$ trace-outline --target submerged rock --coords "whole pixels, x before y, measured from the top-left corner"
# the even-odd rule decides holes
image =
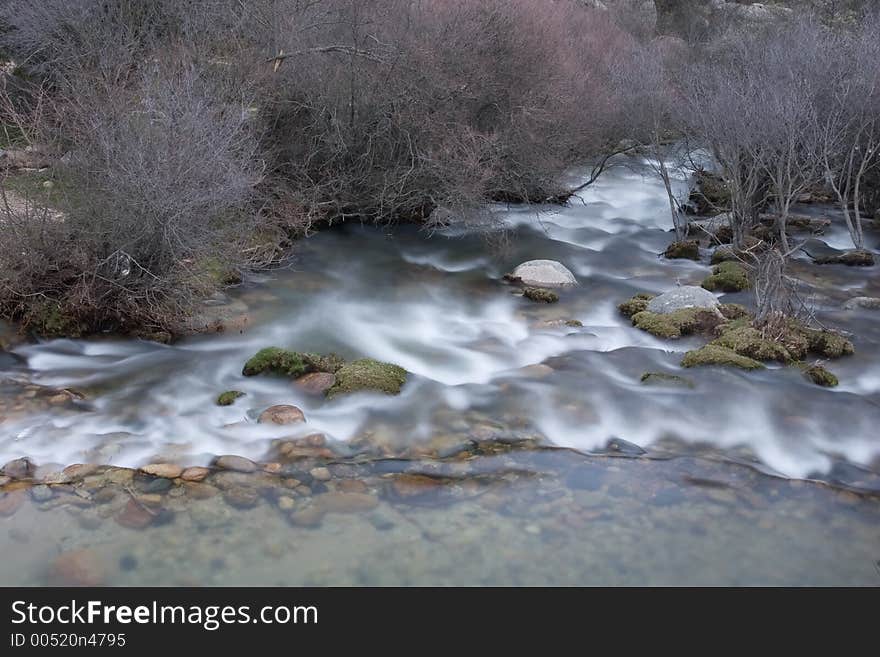
[[[815,364],[804,369],[804,375],[815,384],[825,387],[834,387],[838,385],[839,381],[835,375],[819,364]]]
[[[858,308],[874,310],[880,310],[880,298],[874,297],[860,296],[862,297],[855,297],[848,300],[844,303],[843,308],[847,310],[853,310]]]
[[[719,345],[709,344],[699,349],[686,352],[681,362],[682,367],[692,367],[713,365],[731,367],[747,370],[763,369],[764,365],[758,361],[748,357],[739,355],[735,351]]]
[[[685,259],[700,260],[699,246],[699,242],[695,240],[685,240],[671,243],[663,253],[663,256],[668,259]]]
[[[645,309],[651,312],[660,314],[671,313],[682,309],[693,308],[715,309],[719,304],[717,298],[710,292],[700,287],[687,285],[675,288],[651,299]]]
[[[661,372],[645,372],[640,378],[640,383],[648,385],[664,385],[681,386],[689,388],[696,387],[692,381],[684,377],[677,375]]]
[[[731,261],[726,261],[716,265],[713,269],[713,273],[701,283],[701,287],[712,292],[736,292],[748,289],[750,286],[748,275],[744,267],[739,263]]]
[[[560,287],[577,285],[577,278],[563,265],[557,261],[540,259],[525,262],[516,267],[512,273],[506,277],[511,280],[532,287]]]
[[[547,303],[556,303],[559,299],[558,294],[550,290],[534,287],[526,287],[523,291],[523,296],[528,299],[533,301]]]
[[[247,473],[255,472],[258,468],[254,462],[241,456],[229,455],[218,456],[214,461],[214,464],[217,468],[236,472]]]
[[[336,372],[336,384],[327,391],[328,398],[341,394],[359,391],[376,391],[392,395],[399,394],[407,379],[407,372],[399,366],[370,359],[362,359],[346,364]]]
[[[258,423],[270,423],[280,425],[287,425],[301,422],[305,422],[305,416],[301,409],[292,405],[275,405],[265,409],[259,416]]]
[[[865,250],[852,250],[841,253],[820,255],[812,256],[814,262],[821,265],[828,264],[840,264],[850,266],[872,266],[876,263],[872,252]]]
[[[295,382],[296,386],[308,394],[318,395],[323,394],[335,385],[336,379],[334,374],[327,372],[312,372],[296,379]]]
[[[235,400],[241,397],[245,396],[245,393],[240,391],[235,390],[231,390],[220,394],[216,400],[216,404],[220,406],[228,406],[233,404]]]

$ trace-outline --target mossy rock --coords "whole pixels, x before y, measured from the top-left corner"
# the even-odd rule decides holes
[[[875,263],[874,255],[869,251],[865,250],[852,250],[840,254],[836,254],[819,256],[814,256],[813,261],[817,264],[840,264],[850,266],[873,266]]]
[[[341,394],[359,391],[376,391],[391,395],[399,394],[407,379],[407,372],[399,366],[370,359],[360,359],[344,365],[336,373],[336,383],[326,393],[328,398]]]
[[[713,310],[709,310],[702,308],[685,308],[669,313],[655,313],[648,311],[639,312],[632,316],[632,322],[635,327],[650,333],[658,337],[668,339],[676,339],[682,336],[711,331],[724,321],[723,317]]]
[[[220,406],[228,406],[233,404],[235,400],[241,397],[245,396],[245,393],[240,391],[235,390],[232,390],[221,393],[216,400],[216,404]]]
[[[728,349],[742,356],[761,361],[776,361],[787,363],[794,360],[788,349],[780,342],[763,337],[760,331],[750,326],[741,326],[726,330],[710,344]]]
[[[566,326],[571,327],[584,327],[583,323],[579,320],[573,319],[569,319],[564,322]]]
[[[763,369],[764,365],[760,362],[751,358],[740,355],[728,348],[710,343],[699,349],[686,352],[681,362],[682,366],[688,368],[702,366],[717,366],[732,367],[747,370]]]
[[[843,356],[854,354],[854,345],[850,340],[839,334],[832,331],[820,329],[802,329],[808,343],[809,351],[827,358],[839,358]]]
[[[549,289],[534,287],[526,287],[523,291],[523,296],[528,299],[533,301],[547,303],[553,303],[558,302],[559,298],[558,294]]]
[[[276,347],[269,347],[261,350],[247,361],[241,373],[246,376],[253,376],[261,374],[271,374],[296,378],[311,372],[327,372],[334,373],[342,367],[343,362],[339,357],[332,354],[325,356],[316,354],[296,352]]]
[[[710,259],[710,264],[717,265],[725,262],[738,261],[739,259],[736,253],[732,248],[726,247],[720,247],[715,249]]]
[[[719,312],[728,320],[751,319],[752,313],[743,305],[732,303],[725,303],[718,306]]]
[[[662,385],[681,386],[693,389],[695,386],[692,381],[684,377],[677,375],[661,372],[644,372],[640,378],[640,383],[647,385]]]
[[[713,269],[713,273],[703,281],[701,285],[703,288],[713,292],[736,292],[748,289],[750,286],[748,275],[745,269],[741,264],[731,261],[726,261],[716,265]]]
[[[815,364],[804,369],[804,374],[809,380],[818,385],[824,387],[836,387],[839,383],[838,378],[832,373],[822,366],[817,364]]]
[[[695,240],[684,240],[671,243],[664,252],[663,256],[668,259],[685,259],[700,260],[699,246],[699,242]]]
[[[699,171],[695,173],[696,181],[696,188],[689,194],[689,202],[699,215],[712,215],[717,214],[730,207],[731,197],[729,187],[722,177],[717,174],[705,171]]]
[[[618,305],[618,310],[624,315],[629,318],[631,318],[637,313],[642,312],[647,310],[648,303],[653,299],[655,295],[639,293]]]

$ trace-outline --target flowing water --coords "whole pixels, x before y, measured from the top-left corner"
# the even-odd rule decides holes
[[[821,322],[852,332],[857,355],[828,364],[842,382],[835,390],[814,386],[797,369],[772,366],[760,372],[679,368],[680,355],[705,339],[660,340],[630,326],[615,305],[638,292],[660,293],[678,283],[698,284],[709,272],[706,264],[657,258],[671,239],[662,187],[634,163],[614,170],[564,208],[492,208],[509,230],[503,244],[480,235],[350,226],[325,231],[301,243],[290,266],[258,276],[212,303],[239,317],[225,333],[197,336],[169,346],[123,339],[61,340],[21,345],[0,357],[0,462],[27,456],[47,473],[74,462],[136,467],[156,460],[204,466],[217,454],[237,454],[265,463],[274,441],[324,433],[333,452],[329,478],[306,475],[302,465],[286,465],[275,483],[254,474],[219,481],[200,497],[178,482],[169,490],[136,476],[94,501],[113,469],[88,475],[84,490],[65,484],[38,492],[10,489],[0,517],[0,584],[43,584],[58,577],[57,559],[73,554],[74,570],[113,584],[321,584],[880,583],[880,326],[876,309],[842,310],[849,296],[880,296],[877,269],[794,263]],[[401,395],[356,394],[329,400],[307,395],[284,379],[241,376],[242,365],[256,350],[269,345],[395,362],[411,372]],[[526,302],[501,277],[521,261],[542,258],[560,260],[581,283],[550,305]],[[258,413],[272,404],[296,404],[308,420],[294,429],[256,423]],[[683,374],[693,386],[646,386],[639,381],[646,370]],[[134,503],[150,511],[141,530],[117,519]],[[837,223],[821,238],[832,247],[846,248],[846,232]],[[321,520],[291,520],[291,508],[310,508],[316,498]],[[230,407],[215,406],[216,395],[232,388],[247,394]],[[287,496],[283,475],[311,484]],[[234,503],[241,487],[258,490],[260,499]],[[750,293],[724,294],[724,301],[752,304]],[[133,499],[159,491],[163,501]]]

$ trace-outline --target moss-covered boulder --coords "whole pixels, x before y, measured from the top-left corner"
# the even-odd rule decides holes
[[[685,259],[700,260],[699,246],[699,242],[695,240],[683,240],[671,243],[663,253],[663,256],[668,259]]]
[[[730,261],[726,261],[716,265],[713,269],[713,273],[702,282],[701,286],[705,289],[714,292],[738,292],[749,288],[750,284],[747,272],[743,266],[737,262]]]
[[[672,386],[677,386],[691,388],[695,387],[694,383],[690,380],[684,377],[678,375],[662,372],[644,372],[640,378],[641,383],[647,385]]]
[[[648,311],[639,312],[632,316],[632,323],[636,327],[660,338],[673,339],[692,334],[710,332],[720,324],[725,321],[722,315],[714,310],[699,308],[685,308],[668,313],[655,313]]]
[[[728,320],[751,319],[752,313],[743,305],[731,303],[725,303],[718,306],[719,312]]]
[[[824,387],[836,387],[839,383],[838,378],[832,373],[822,366],[817,364],[804,368],[804,374],[809,380],[818,385]]]
[[[639,293],[618,305],[618,310],[627,317],[630,318],[637,313],[647,310],[648,304],[655,295]]]
[[[843,356],[851,355],[855,352],[853,343],[845,337],[835,332],[823,329],[804,329],[803,332],[808,343],[809,351],[826,358],[839,358]]]
[[[823,265],[826,264],[840,264],[850,266],[873,266],[875,263],[874,255],[870,251],[864,250],[852,250],[843,253],[813,256],[813,261],[817,264]]]
[[[764,365],[760,362],[751,358],[740,355],[728,348],[710,343],[699,349],[686,352],[681,362],[681,366],[689,368],[701,366],[717,366],[732,367],[747,370],[763,369]]]
[[[721,176],[707,171],[698,171],[695,175],[696,186],[689,195],[689,203],[696,213],[700,215],[712,215],[720,213],[730,207],[731,197],[729,187]]]
[[[245,396],[245,393],[240,391],[235,390],[232,390],[221,393],[216,400],[216,404],[220,406],[227,406],[231,405],[239,398]]]
[[[344,365],[336,373],[336,384],[327,391],[327,397],[331,398],[337,395],[359,391],[376,391],[391,395],[399,394],[407,379],[407,372],[399,366],[370,359],[360,359]]]
[[[549,303],[556,303],[559,299],[558,294],[549,289],[534,287],[526,287],[523,291],[523,296],[528,299],[536,302]]]
[[[342,366],[343,362],[339,357],[332,354],[324,356],[316,354],[297,352],[276,347],[269,347],[261,350],[246,362],[241,374],[248,376],[253,376],[261,374],[271,374],[296,378],[311,372],[327,372],[334,373]]]
[[[739,259],[734,249],[727,247],[720,247],[715,249],[710,259],[710,264],[715,265],[731,261],[736,261]]]
[[[739,355],[761,361],[775,361],[787,363],[796,359],[782,342],[764,337],[760,331],[750,326],[737,326],[724,331],[719,337],[712,341],[712,345],[723,347],[732,351]]]

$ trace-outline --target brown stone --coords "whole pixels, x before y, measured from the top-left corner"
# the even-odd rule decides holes
[[[73,464],[66,467],[62,472],[69,480],[74,480],[83,478],[93,473],[98,470],[100,466],[96,464]]]
[[[183,468],[175,464],[167,463],[154,463],[141,467],[140,471],[153,476],[158,477],[172,479],[179,477],[183,472]]]
[[[337,481],[336,486],[336,490],[348,493],[365,493],[368,489],[367,485],[362,481],[357,479],[342,479]]]
[[[399,498],[408,499],[427,494],[444,486],[444,481],[440,479],[420,474],[409,474],[405,473],[396,475],[392,480],[390,485],[393,495]]]
[[[336,383],[336,377],[332,373],[322,372],[313,372],[300,377],[294,382],[299,389],[308,394],[317,395],[322,395]]]
[[[124,508],[116,517],[116,522],[124,527],[135,529],[141,529],[151,524],[155,516],[141,504],[132,499],[128,502]]]
[[[309,527],[316,527],[320,525],[326,512],[314,505],[303,509],[290,513],[288,517],[291,523],[298,526]]]
[[[18,490],[4,492],[0,490],[0,516],[8,517],[14,514],[22,504],[25,498],[25,491],[20,489]]]
[[[297,423],[305,421],[305,417],[302,411],[298,407],[290,405],[274,405],[263,411],[258,418],[258,422],[263,423],[271,423],[279,425],[285,425]]]
[[[209,468],[201,467],[191,467],[184,469],[180,476],[184,481],[193,482],[201,482],[209,475],[211,471]]]
[[[17,479],[23,479],[32,477],[36,470],[36,468],[32,462],[26,458],[19,458],[5,464],[0,472],[4,475]]]
[[[274,462],[264,464],[262,468],[264,472],[271,474],[275,474],[279,473],[282,469],[282,464]]]
[[[247,509],[256,506],[259,501],[259,494],[257,490],[253,488],[240,486],[232,488],[224,492],[224,500],[231,506],[241,509]]]
[[[378,498],[372,495],[365,493],[351,493],[334,491],[321,494],[315,498],[319,508],[325,512],[338,513],[355,513],[367,511],[374,509],[379,503]]]
[[[317,467],[312,469],[309,473],[315,480],[320,481],[328,481],[332,478],[332,474],[328,468],[324,467]]]
[[[252,461],[243,457],[232,455],[225,455],[217,458],[214,463],[215,466],[222,469],[245,473],[250,473],[257,470],[257,465]]]
[[[55,560],[49,570],[49,585],[54,586],[103,586],[105,574],[100,559],[92,551],[84,549],[61,553]]]
[[[184,485],[188,495],[194,499],[207,499],[218,495],[221,491],[216,487],[209,484],[194,482],[185,482]]]

